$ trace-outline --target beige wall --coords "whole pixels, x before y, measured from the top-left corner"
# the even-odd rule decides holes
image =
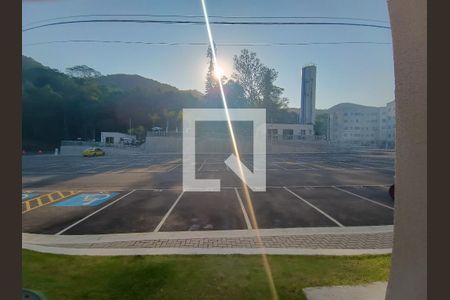
[[[293,124],[273,123],[268,123],[267,122],[266,127],[267,130],[272,129],[277,129],[278,131],[278,135],[282,136],[283,134],[283,129],[292,129],[294,133],[294,135],[302,135],[302,130],[304,130],[304,135],[314,135],[314,127],[313,125],[301,124]]]
[[[427,27],[426,23],[427,5],[426,0],[390,0],[389,5],[393,38],[396,88],[395,95],[396,101],[397,131],[396,142],[397,146],[396,165],[396,186],[394,243],[391,273],[386,296],[388,300],[400,299],[417,300],[427,299],[427,129],[427,48]]]
[[[286,141],[281,139],[279,141],[267,142],[266,147],[267,154],[284,153],[297,153],[316,152],[339,151],[347,151],[350,149],[343,147],[338,147],[325,141],[318,141],[290,140]],[[147,153],[167,153],[182,154],[182,141],[181,137],[153,137],[147,136],[146,143],[138,148]],[[218,153],[229,154],[233,152],[231,145],[230,140],[226,138],[219,138],[212,137],[205,139],[200,139],[196,145],[196,154],[207,154]],[[243,137],[237,139],[238,147],[241,154],[249,154],[253,153],[252,141]]]

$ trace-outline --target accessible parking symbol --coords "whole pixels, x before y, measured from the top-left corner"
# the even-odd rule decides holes
[[[38,194],[37,193],[29,192],[22,192],[22,201],[28,200],[38,196]]]
[[[111,199],[117,195],[119,194],[116,192],[112,192],[110,193],[83,193],[72,197],[68,199],[61,202],[59,202],[53,205],[54,206],[64,207],[64,206],[68,207],[79,206],[96,206],[101,204]]]

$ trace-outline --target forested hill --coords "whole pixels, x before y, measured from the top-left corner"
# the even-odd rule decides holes
[[[182,113],[182,108],[222,108],[223,104],[217,79],[213,79],[212,75],[206,76],[207,93],[204,95],[197,91],[190,90],[184,91],[163,83],[137,75],[117,74],[103,76],[97,71],[85,65],[74,66],[63,72],[47,67],[28,57],[22,56],[22,134],[23,150],[49,150],[59,145],[60,141],[65,139],[72,140],[80,138],[84,140],[99,140],[101,131],[128,132],[131,120],[132,134],[144,139],[146,131],[155,126],[164,128],[168,127],[169,131],[181,128]],[[239,57],[235,56],[234,71],[235,79],[224,82],[223,87],[229,108],[266,108],[266,120],[270,122],[298,123],[298,113],[287,108],[288,99],[283,96],[283,89],[274,84],[279,72],[262,64],[255,54],[243,49]]]
[[[98,139],[101,131],[115,131],[126,132],[131,118],[133,128],[148,129],[152,127],[165,125],[170,118],[169,128],[172,129],[177,126],[179,111],[183,108],[203,106],[204,96],[199,91],[182,91],[172,86],[136,75],[119,74],[85,78],[70,76],[59,71],[49,68],[26,56],[22,56],[22,125],[23,146],[24,150],[51,149],[59,144],[62,139]]]

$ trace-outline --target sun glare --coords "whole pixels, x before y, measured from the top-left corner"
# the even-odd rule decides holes
[[[224,71],[220,65],[216,64],[215,68],[214,69],[214,75],[216,78],[217,79],[221,79],[224,75]]]

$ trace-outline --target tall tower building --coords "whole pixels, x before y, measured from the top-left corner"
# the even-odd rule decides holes
[[[301,98],[301,112],[299,116],[299,124],[314,124],[315,120],[315,101],[316,91],[315,93],[316,85],[316,65],[309,65],[302,68],[302,75]]]

